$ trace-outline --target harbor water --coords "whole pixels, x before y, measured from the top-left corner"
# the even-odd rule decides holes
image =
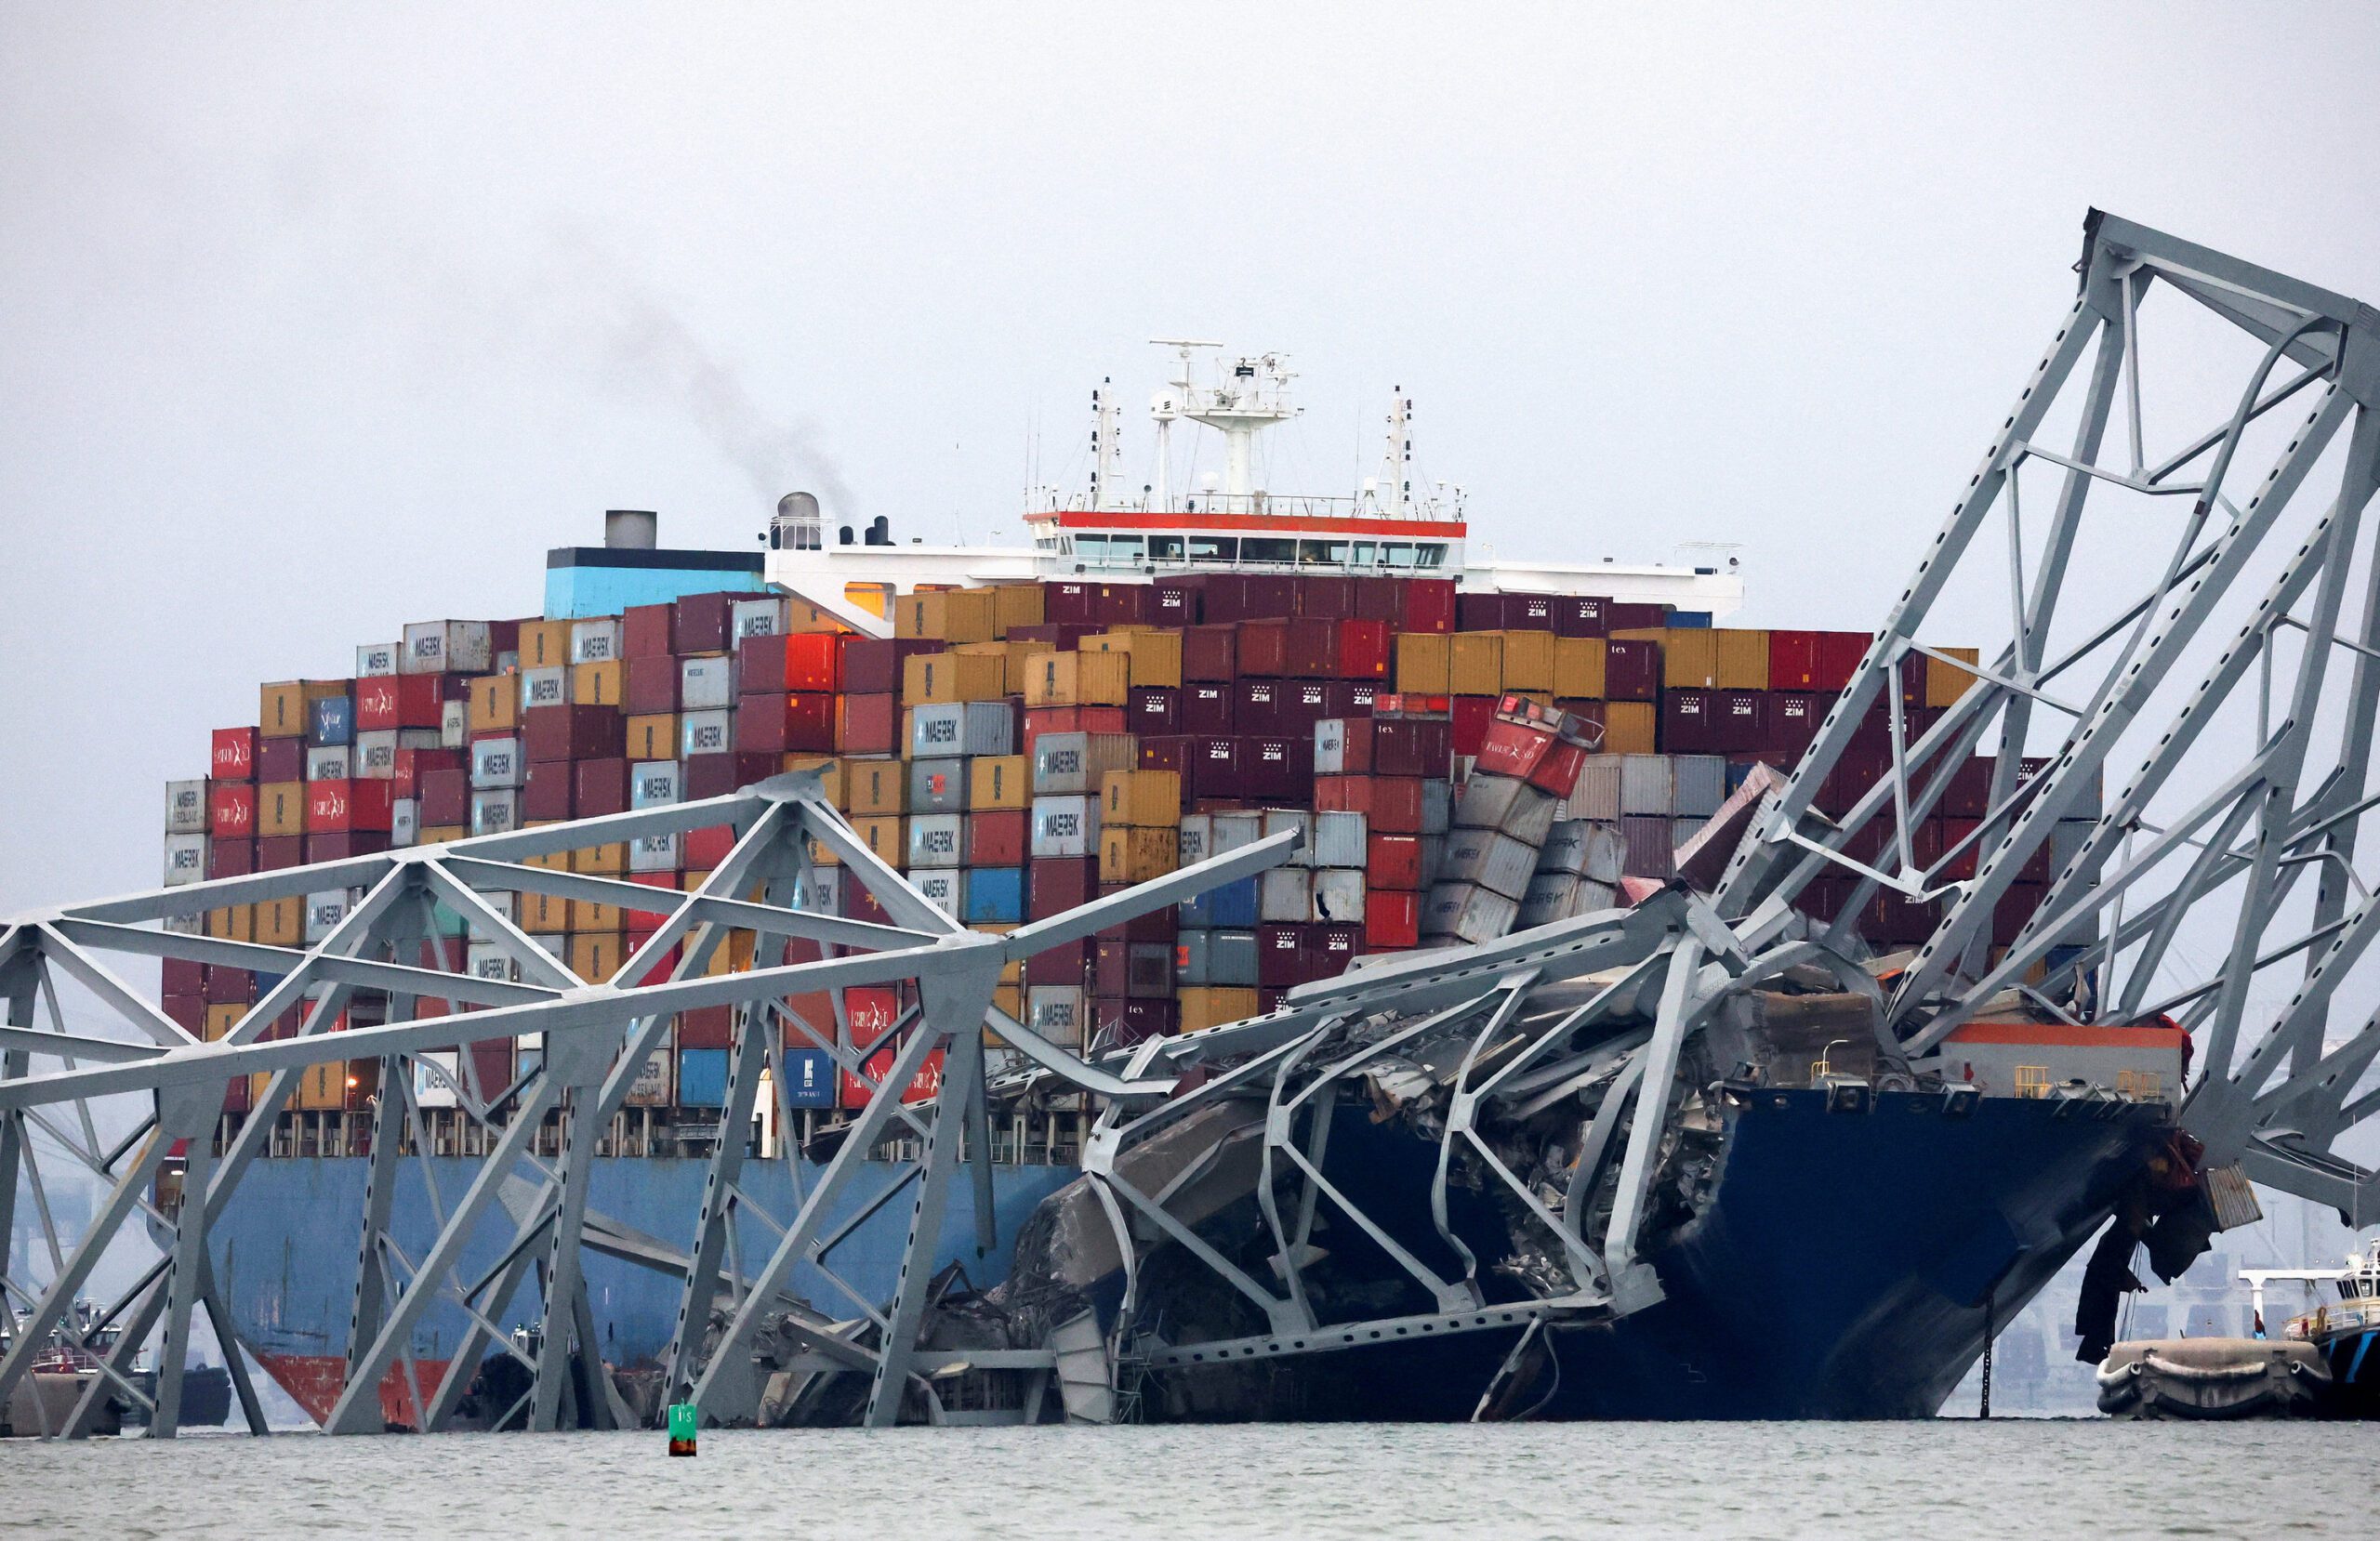
[[[695,1460],[669,1460],[663,1434],[329,1439],[310,1435],[0,1445],[0,1530],[52,1536],[257,1536],[323,1531],[397,1535],[793,1534],[811,1538],[884,1535],[1027,1537],[1202,1536],[1520,1538],[1573,1536],[1985,1537],[2368,1534],[2380,1428],[2371,1425],[2149,1425],[2083,1421],[1945,1419],[1921,1423],[1646,1424],[1461,1427],[1337,1426],[707,1432]]]

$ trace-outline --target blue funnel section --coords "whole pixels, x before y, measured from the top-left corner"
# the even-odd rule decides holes
[[[562,620],[616,614],[628,606],[670,602],[690,595],[726,592],[765,593],[764,559],[760,552],[642,549],[573,547],[549,551],[543,617]]]

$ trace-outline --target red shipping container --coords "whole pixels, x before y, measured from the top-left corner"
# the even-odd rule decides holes
[[[468,770],[468,752],[461,749],[433,748],[401,748],[396,752],[391,779],[394,796],[400,798],[418,797],[420,792],[421,777],[429,772],[440,770]]]
[[[840,670],[840,644],[833,634],[799,634],[747,638],[736,652],[737,689],[742,694],[767,694],[817,691],[831,692],[842,688]]]
[[[469,699],[469,676],[458,674],[425,674],[394,676],[398,691],[398,718],[395,726],[402,728],[440,729],[443,724],[445,704]]]
[[[469,787],[468,771],[460,769],[440,768],[418,775],[419,789],[418,823],[423,827],[464,825],[469,821]]]
[[[1366,878],[1368,906],[1382,890],[1418,891],[1422,886],[1421,840],[1417,836],[1374,832],[1368,834]]]
[[[245,838],[214,836],[209,839],[205,876],[210,879],[245,876],[262,869],[258,865],[258,841]],[[298,837],[287,837],[288,844],[301,847],[302,841]],[[284,865],[298,865],[299,862],[293,860]]]
[[[733,1006],[720,1005],[682,1011],[678,1014],[675,1026],[677,1046],[681,1048],[721,1049],[732,1047],[734,1011]]]
[[[734,742],[741,753],[830,753],[835,745],[836,697],[826,692],[747,695],[738,697]]]
[[[628,660],[669,657],[676,652],[675,629],[676,606],[666,603],[626,607],[622,612],[622,656]]]
[[[1355,614],[1356,581],[1351,577],[1329,575],[1314,575],[1302,579],[1298,613],[1302,617],[1336,621],[1350,618]]]
[[[733,604],[737,600],[756,597],[751,593],[716,592],[681,598],[674,603],[673,649],[681,657],[729,652]]]
[[[1180,694],[1179,731],[1183,733],[1201,734],[1228,734],[1235,731],[1236,711],[1236,690],[1231,684],[1218,682],[1185,683]]]
[[[1045,919],[1089,902],[1097,891],[1097,862],[1095,858],[1043,858],[1030,861],[1028,871],[1028,919]]]
[[[1396,629],[1408,632],[1449,633],[1456,629],[1458,590],[1454,579],[1407,579],[1397,581],[1402,607]]]
[[[1336,621],[1299,618],[1285,623],[1284,638],[1286,666],[1280,671],[1284,677],[1302,679],[1334,677],[1340,673],[1339,646],[1341,624]]]
[[[1804,630],[1773,630],[1769,635],[1769,689],[1773,691],[1810,691],[1818,689],[1822,670],[1820,632]]]
[[[847,1110],[865,1109],[873,1093],[869,1081],[879,1085],[892,1071],[899,1051],[889,1046],[867,1058],[863,1066],[867,1081],[863,1081],[847,1071],[840,1072],[841,1105]],[[940,1090],[945,1050],[937,1048],[929,1053],[902,1093],[903,1104],[915,1105],[932,1101]]]
[[[1712,729],[1713,692],[1701,688],[1668,690],[1660,696],[1659,723],[1659,747],[1662,753],[1701,755],[1716,751]]]
[[[733,826],[714,825],[684,832],[681,836],[681,858],[684,871],[690,875],[707,874],[717,867],[732,850],[735,837]]]
[[[675,873],[646,872],[628,874],[628,880],[633,884],[664,891],[654,902],[660,907],[651,910],[623,908],[624,928],[634,937],[648,937],[656,929],[678,901],[672,896],[680,891],[681,876]],[[672,949],[668,959],[674,964],[679,949]]]
[[[901,712],[897,695],[879,694],[876,695],[843,695],[837,698],[837,750],[845,755],[891,755],[898,752]]]
[[[1128,694],[1127,731],[1138,734],[1172,734],[1180,731],[1180,690],[1169,687],[1130,687]]]
[[[781,772],[782,757],[772,753],[733,752],[688,756],[682,762],[685,770],[684,800],[693,801],[729,795],[741,788]],[[686,862],[687,870],[704,870],[691,861]]]
[[[1307,926],[1292,924],[1260,925],[1257,933],[1257,974],[1260,986],[1276,989],[1288,989],[1307,981],[1313,975],[1307,951]]]
[[[628,762],[624,758],[605,758],[575,762],[574,769],[574,804],[577,817],[588,818],[628,811]]]
[[[1458,696],[1451,699],[1452,751],[1456,756],[1475,756],[1480,753],[1494,717],[1498,698],[1491,696]]]
[[[254,871],[264,872],[284,870],[304,864],[303,837],[298,836],[261,837],[255,842]]]
[[[376,676],[355,680],[353,727],[358,731],[379,731],[399,728],[400,698],[399,681],[410,676]]]
[[[1394,636],[1384,622],[1364,619],[1351,619],[1339,622],[1335,640],[1335,674],[1342,678],[1360,680],[1376,680],[1389,678],[1394,652]]]
[[[1270,733],[1285,731],[1279,711],[1280,684],[1276,681],[1263,679],[1242,679],[1236,685],[1233,715],[1236,731],[1244,735]]]
[[[1399,580],[1382,577],[1358,577],[1351,580],[1354,586],[1353,618],[1386,623],[1393,630],[1400,628],[1404,607],[1399,592]]]
[[[1374,950],[1403,949],[1419,945],[1418,921],[1421,894],[1409,891],[1373,891],[1367,895],[1364,931],[1365,945]]]
[[[371,831],[385,833],[390,830],[393,798],[391,783],[385,780],[317,781],[307,784],[308,799],[305,819],[307,834]]]
[[[1603,637],[1607,631],[1606,608],[1609,601],[1605,597],[1585,595],[1558,595],[1552,598],[1553,629],[1557,636],[1576,638]]]
[[[575,817],[575,789],[571,760],[532,761],[524,776],[522,796],[522,819],[528,823],[558,822]]]
[[[1567,797],[1575,785],[1588,752],[1585,744],[1558,738],[1527,779],[1534,786],[1558,797]]]
[[[682,671],[681,660],[671,654],[629,655],[624,662],[623,706],[628,715],[662,715],[678,711]]]
[[[617,707],[564,705],[531,707],[524,712],[523,737],[526,756],[530,762],[622,756],[625,746],[625,718]]]
[[[1818,632],[1818,671],[1810,688],[1822,693],[1838,694],[1849,684],[1871,640],[1870,634],[1854,632]]]
[[[259,737],[255,757],[255,780],[261,784],[296,781],[304,778],[305,744],[302,737],[271,738]]]
[[[1283,618],[1249,621],[1239,625],[1236,647],[1237,669],[1242,677],[1282,678],[1293,672],[1290,665],[1290,620]]]
[[[1185,682],[1228,682],[1238,677],[1238,628],[1232,624],[1191,626],[1183,636],[1183,677]]]
[[[1024,971],[1025,984],[1080,988],[1085,985],[1090,958],[1090,942],[1078,940],[1038,951],[1026,959]]]
[[[220,782],[251,781],[255,779],[255,764],[258,735],[257,728],[246,727],[214,730],[211,736],[211,779]]]
[[[1527,779],[1534,772],[1556,741],[1551,728],[1514,721],[1501,716],[1491,716],[1474,752],[1479,759],[1474,772]]]
[[[303,837],[304,861],[309,863],[330,862],[382,853],[390,849],[390,835],[379,831],[350,831],[335,833],[311,834]]]
[[[978,811],[968,815],[970,865],[981,867],[1011,867],[1025,865],[1027,858],[1029,818],[1025,810]]]
[[[210,783],[208,791],[209,834],[216,838],[240,838],[252,836],[256,828],[257,790],[254,783]]]

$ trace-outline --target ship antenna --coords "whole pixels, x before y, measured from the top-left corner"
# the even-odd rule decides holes
[[[1190,359],[1194,349],[1220,348],[1221,343],[1190,339],[1150,339],[1153,345],[1172,348],[1177,355],[1167,388],[1152,396],[1151,415],[1156,424],[1156,453],[1152,511],[1171,511],[1173,506],[1170,477],[1170,432],[1173,422],[1182,415],[1188,400],[1191,379]]]

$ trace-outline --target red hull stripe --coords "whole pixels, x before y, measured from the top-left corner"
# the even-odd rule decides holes
[[[1060,512],[1025,515],[1027,522],[1056,521],[1061,528],[1072,530],[1152,530],[1168,532],[1236,531],[1279,533],[1294,533],[1365,534],[1415,538],[1463,539],[1467,526],[1461,522],[1332,516],[1130,513],[1121,512]]]

